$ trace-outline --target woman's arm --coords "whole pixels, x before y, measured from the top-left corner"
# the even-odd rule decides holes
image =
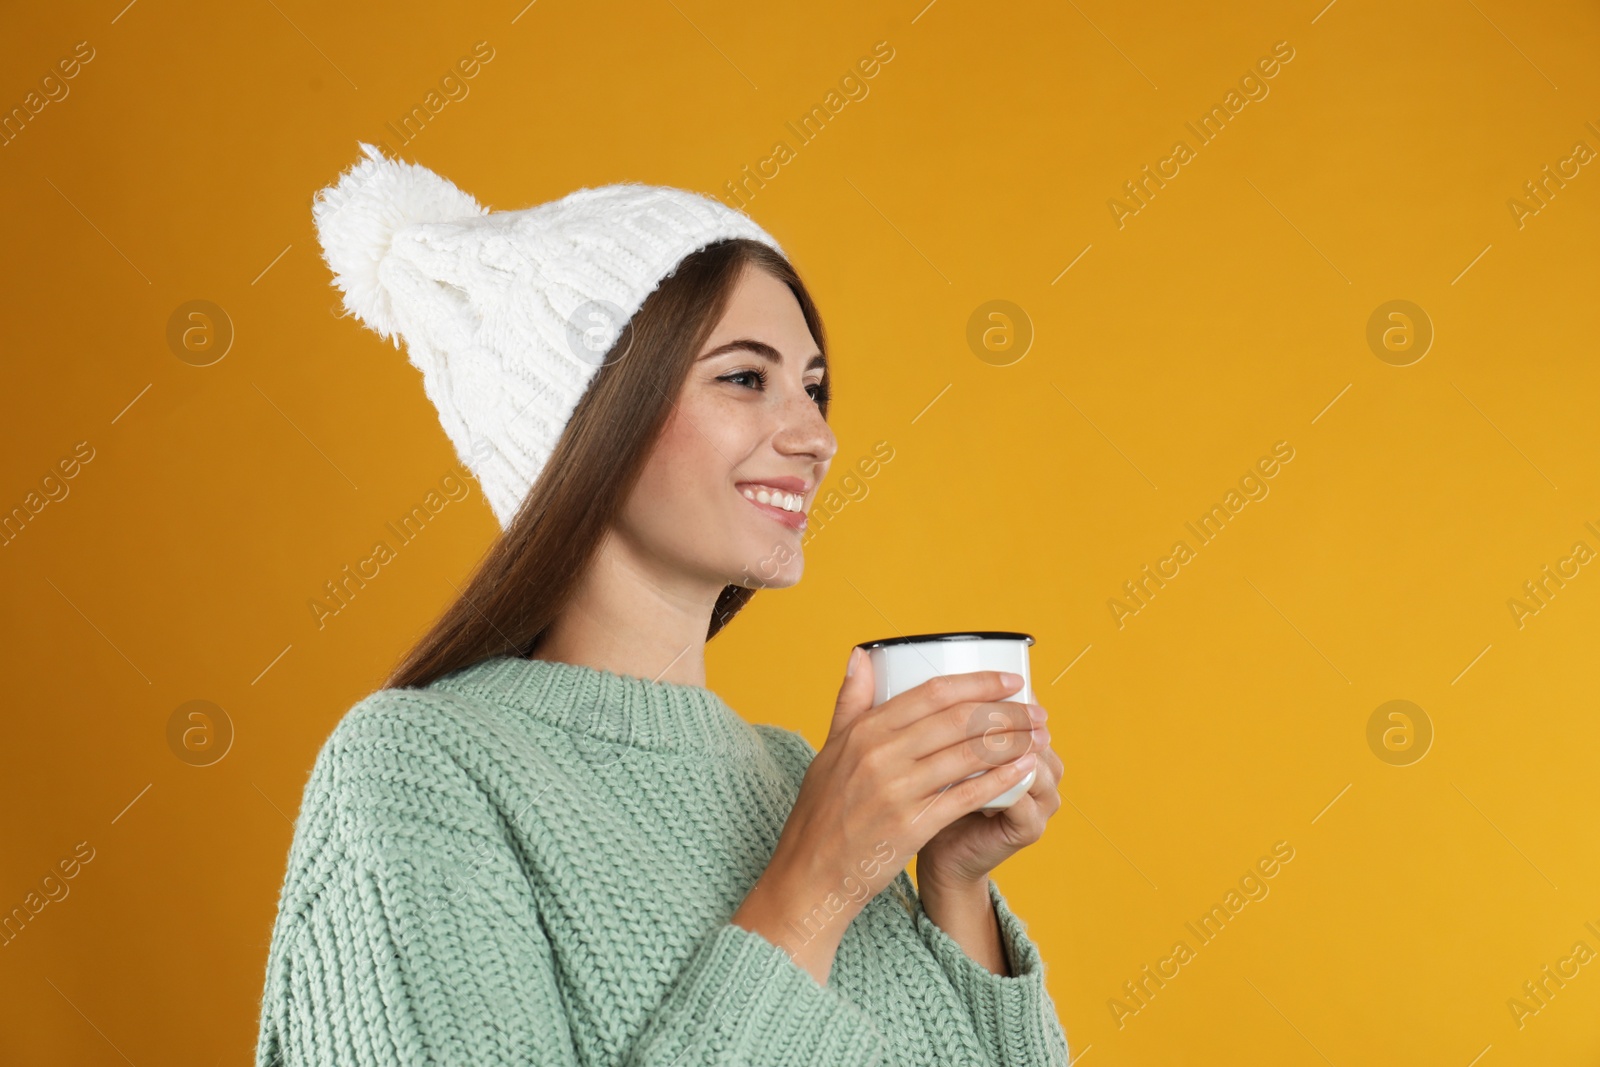
[[[345,1067],[426,1063],[574,1067],[581,1062],[573,1031],[581,1026],[592,1043],[604,1037],[595,1020],[568,1020],[553,954],[536,915],[485,877],[463,876],[422,855],[396,854],[379,869],[352,867],[341,873],[275,945],[278,991],[270,991],[257,1049],[257,1067]],[[883,1063],[879,1034],[856,1008],[818,984],[762,938],[733,925],[714,928],[682,971],[637,1041],[617,1061],[638,1067],[731,1062],[778,1067]],[[605,1002],[603,991],[576,999]]]
[[[812,909],[822,894],[809,895],[803,890],[796,890],[799,880],[785,875],[771,864],[752,888],[729,922],[761,937],[784,951],[795,965],[808,972],[818,984],[827,984],[845,930],[860,908],[849,908],[795,949],[785,948],[793,939],[792,931],[811,919]]]
[[[967,1008],[980,1039],[998,1067],[1066,1067],[1071,1062],[1066,1037],[1045,981],[1043,961],[1020,918],[1012,911],[992,879],[982,883],[987,905],[997,924],[1002,951],[1009,964],[1004,975],[977,961],[950,932],[940,926],[928,909],[926,899],[911,887],[909,876],[902,872],[903,888],[915,901],[914,920],[920,934]],[[969,911],[976,906],[968,902],[956,924],[973,921]],[[934,906],[950,907],[947,899]]]
[[[928,878],[917,887],[927,916],[958,945],[968,957],[996,975],[1011,976],[1012,972],[1002,942],[999,922],[989,892],[987,880],[958,887],[946,887]]]

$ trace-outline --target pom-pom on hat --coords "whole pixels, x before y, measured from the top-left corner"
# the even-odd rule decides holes
[[[718,240],[737,237],[758,240],[784,255],[779,244],[749,217],[710,197],[676,188],[629,182],[577,190],[558,200],[516,211],[491,211],[446,179],[419,165],[387,158],[364,142],[362,159],[314,197],[313,216],[321,248],[347,311],[398,348],[402,340],[460,460],[475,474],[502,529],[507,526],[551,454],[584,391],[628,320],[685,256]]]

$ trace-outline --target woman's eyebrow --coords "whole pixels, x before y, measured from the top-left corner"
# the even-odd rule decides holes
[[[772,363],[781,363],[782,355],[776,348],[762,341],[748,338],[742,338],[727,342],[701,355],[700,360],[711,358],[735,350],[747,350]],[[812,356],[805,367],[806,371],[818,367],[826,369],[827,363],[825,356],[819,352]]]

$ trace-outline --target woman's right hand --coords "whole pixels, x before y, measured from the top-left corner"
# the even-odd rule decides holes
[[[1021,780],[1032,766],[1032,721],[1026,704],[1002,700],[1021,689],[1022,677],[991,670],[938,676],[872,708],[873,676],[869,654],[854,648],[826,740],[808,768],[769,865],[732,921],[774,941],[825,985],[843,930],[875,894],[887,886],[929,839],[954,820],[979,809]]]

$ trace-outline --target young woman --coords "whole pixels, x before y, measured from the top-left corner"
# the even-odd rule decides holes
[[[440,177],[370,155],[318,200],[319,235],[348,307],[385,336],[403,337],[447,428],[505,526],[465,589],[379,690],[348,711],[322,747],[305,790],[270,946],[256,1064],[425,1064],[836,1065],[1067,1065],[1067,1047],[1034,945],[988,875],[1000,861],[1038,839],[1057,806],[1061,761],[1049,747],[1043,709],[995,737],[987,707],[1019,689],[1019,678],[988,671],[936,679],[872,709],[871,661],[853,648],[821,752],[794,731],[746,722],[705,685],[704,646],[761,587],[787,588],[801,578],[803,517],[838,447],[826,421],[831,383],[823,326],[807,290],[774,241],[741,214],[693,193],[630,184],[585,190],[526,212],[486,212]],[[624,324],[602,344],[559,352],[563,327],[604,305]],[[1037,768],[1031,791],[993,818],[978,809]],[[800,660],[774,655],[767,673],[779,700]],[[917,855],[918,886],[904,870]]]

